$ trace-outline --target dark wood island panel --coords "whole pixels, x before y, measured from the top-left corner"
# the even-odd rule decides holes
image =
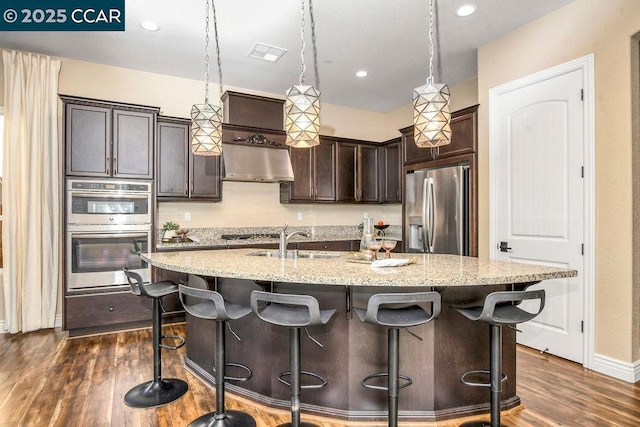
[[[434,289],[442,295],[442,310],[439,317],[433,321],[412,329],[421,339],[405,332],[401,334],[400,372],[413,378],[413,385],[401,390],[399,402],[400,420],[433,421],[489,412],[489,394],[488,389],[464,386],[459,377],[470,369],[487,369],[489,365],[489,328],[483,322],[471,322],[452,309],[451,305],[478,304],[488,293],[499,290],[523,289],[542,280],[573,277],[578,273],[574,270],[449,255],[419,254],[398,254],[394,257],[414,258],[415,263],[396,269],[375,269],[365,264],[349,262],[350,254],[343,252],[330,259],[286,259],[250,256],[256,249],[230,249],[218,251],[194,251],[142,254],[154,267],[208,277],[209,288],[216,289],[232,302],[248,304],[250,292],[257,289],[287,293],[309,294],[317,298],[322,308],[334,308],[338,311],[326,326],[309,328],[310,334],[324,345],[321,349],[310,339],[302,338],[302,368],[327,377],[328,386],[322,389],[303,390],[301,397],[303,412],[321,414],[349,420],[384,420],[387,414],[386,392],[362,388],[360,382],[366,375],[387,370],[386,329],[363,323],[353,316],[351,307],[365,307],[370,294],[385,292],[409,292]],[[248,316],[230,324],[243,341],[227,336],[227,361],[246,364],[255,372],[251,381],[228,386],[228,390],[272,407],[289,408],[290,390],[276,379],[280,373],[289,369],[288,330],[262,322],[255,316]],[[214,323],[187,316],[187,346],[186,365],[206,381],[213,382],[214,341]],[[515,350],[515,330],[505,328],[503,335],[503,371],[509,378],[503,385],[502,406],[505,410],[519,405],[520,401],[516,393]]]
[[[386,329],[361,322],[347,310],[348,287],[341,287],[295,283],[280,283],[262,282],[261,286],[250,280],[219,278],[209,278],[210,289],[216,288],[230,301],[248,304],[250,291],[267,289],[282,293],[303,293],[312,295],[318,299],[322,308],[336,308],[337,312],[327,326],[309,328],[309,333],[322,344],[322,349],[302,333],[302,369],[315,372],[327,378],[328,386],[318,390],[302,390],[302,411],[349,420],[386,420],[386,392],[366,389],[359,382],[370,373],[387,371]],[[489,330],[485,324],[471,322],[444,303],[440,316],[434,322],[411,329],[421,340],[405,332],[401,333],[400,372],[413,378],[413,384],[400,392],[400,420],[434,421],[488,412],[488,389],[463,386],[459,378],[466,370],[489,368]],[[253,378],[248,382],[226,385],[229,391],[272,407],[285,409],[289,407],[290,389],[277,380],[279,373],[289,370],[288,329],[266,324],[255,316],[248,316],[240,320],[231,322],[231,326],[243,341],[238,341],[229,333],[226,342],[227,362],[244,363],[253,370]],[[195,318],[187,314],[187,348],[186,365],[204,380],[214,385],[215,322]],[[521,403],[515,391],[515,331],[506,329],[503,338],[504,351],[503,358],[504,371],[510,380],[503,384],[503,409],[513,408]],[[364,307],[370,295],[379,292],[399,292],[393,288],[372,289],[352,289],[353,306]],[[504,285],[482,291],[504,290]]]

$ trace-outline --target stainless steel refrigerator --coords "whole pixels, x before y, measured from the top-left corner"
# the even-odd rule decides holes
[[[404,237],[408,243],[407,252],[416,252],[469,255],[469,168],[466,164],[446,167],[423,169],[408,172],[406,176],[405,189]]]

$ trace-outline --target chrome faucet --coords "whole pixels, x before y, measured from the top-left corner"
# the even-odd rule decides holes
[[[303,230],[297,230],[287,234],[286,231],[288,227],[287,223],[283,228],[280,233],[279,242],[279,249],[278,254],[280,258],[286,258],[287,254],[287,250],[288,242],[290,238],[296,235],[301,235],[307,237],[311,237],[311,233],[307,231]]]

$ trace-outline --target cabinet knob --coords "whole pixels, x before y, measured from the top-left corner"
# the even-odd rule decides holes
[[[108,308],[109,312],[113,312],[115,310],[113,306],[111,306]]]

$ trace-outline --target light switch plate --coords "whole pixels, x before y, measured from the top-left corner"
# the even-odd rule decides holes
[[[303,215],[302,212],[298,212],[297,215],[297,220],[301,220],[303,219]]]
[[[191,220],[191,216],[190,212],[185,212],[184,215],[184,219],[185,221],[189,221]]]

